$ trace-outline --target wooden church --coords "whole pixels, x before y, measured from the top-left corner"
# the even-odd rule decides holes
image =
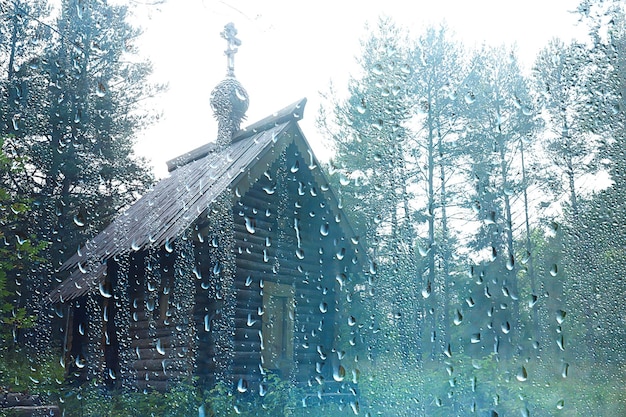
[[[267,372],[273,372],[290,381],[300,384],[342,380],[341,353],[340,326],[347,326],[342,307],[363,278],[368,259],[297,122],[304,114],[305,98],[242,130],[238,129],[248,106],[248,94],[234,77],[233,58],[239,44],[234,27],[227,25],[222,35],[227,40],[228,76],[212,91],[211,104],[219,124],[217,140],[167,162],[170,173],[63,264],[69,276],[48,296],[65,322],[64,341],[66,368],[80,378],[99,378],[109,385],[164,390],[186,377],[194,376],[207,387],[219,380],[238,385],[240,391],[257,386]]]

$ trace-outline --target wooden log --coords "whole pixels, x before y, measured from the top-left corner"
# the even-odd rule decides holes
[[[145,347],[139,347],[138,350],[139,355],[137,355],[137,350],[134,346],[132,349],[132,353],[135,358],[142,359],[151,359],[155,360],[170,359],[176,359],[180,357],[179,354],[184,356],[188,354],[183,350],[183,347],[179,346],[174,348],[170,347],[163,348],[162,352],[166,354],[159,353],[155,347],[149,346]]]
[[[248,273],[264,273],[270,275],[274,274],[273,268],[275,264],[268,262],[263,262],[262,257],[256,258],[249,256],[237,258],[237,271],[242,273],[242,275]],[[281,275],[293,276],[295,277],[305,275],[297,269],[297,265],[293,265],[293,267],[288,267],[286,263],[284,266],[281,262],[280,269]],[[301,267],[306,270],[304,266]]]
[[[174,326],[163,327],[159,327],[155,329],[149,329],[147,325],[143,326],[131,327],[133,337],[137,339],[145,340],[158,339],[162,339],[171,337],[177,332]]]
[[[160,392],[164,392],[168,390],[173,384],[173,382],[168,381],[142,380],[138,380],[137,383],[139,390],[152,390]]]
[[[59,407],[56,405],[43,405],[39,406],[15,406],[4,408],[0,408],[3,416],[6,411],[7,415],[19,417],[40,416],[60,417],[62,414]]]
[[[132,361],[131,364],[132,368],[138,371],[147,371],[162,372],[164,367],[167,370],[187,371],[187,363],[186,359],[181,358],[182,359],[140,359]]]

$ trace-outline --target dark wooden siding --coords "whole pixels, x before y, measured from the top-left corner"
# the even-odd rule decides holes
[[[236,274],[235,287],[237,295],[233,352],[234,361],[231,371],[233,383],[244,378],[252,390],[261,377],[262,358],[260,334],[262,330],[263,282],[270,282],[291,285],[295,290],[294,366],[285,377],[303,383],[319,375],[316,371],[316,363],[322,363],[322,378],[331,378],[330,365],[335,337],[335,311],[337,307],[336,276],[342,267],[336,258],[336,246],[345,240],[339,227],[332,227],[335,218],[308,170],[307,162],[293,145],[248,189],[244,196],[236,196],[233,208],[236,262]],[[203,382],[212,383],[216,365],[214,346],[215,335],[210,324],[219,303],[210,296],[210,284],[203,275],[197,286],[195,318],[198,332],[197,372]],[[206,247],[211,239],[207,236],[202,243],[196,241],[196,262],[200,271],[210,270],[213,264]]]
[[[257,389],[263,367],[260,335],[262,331],[263,284],[268,282],[293,286],[295,306],[293,356],[294,366],[281,375],[297,383],[332,378],[331,364],[336,360],[337,313],[339,292],[335,275],[349,268],[355,253],[338,224],[339,220],[323,196],[322,185],[316,183],[306,160],[292,144],[247,190],[243,196],[235,194],[233,208],[236,266],[236,305],[234,321],[233,362],[229,374],[235,384],[240,378],[246,381],[251,390]],[[130,297],[131,321],[129,331],[133,372],[139,388],[164,390],[178,378],[192,372],[186,359],[193,355],[195,362],[193,371],[207,387],[214,383],[219,354],[215,350],[216,334],[212,323],[223,301],[217,299],[211,272],[214,264],[211,236],[204,235],[206,215],[193,225],[195,237],[193,254],[197,275],[186,273],[195,283],[193,319],[195,340],[182,345],[170,313],[175,271],[177,252],[170,253],[163,248],[151,257],[158,259],[154,265],[159,274],[145,272],[147,250],[131,254],[128,280]]]

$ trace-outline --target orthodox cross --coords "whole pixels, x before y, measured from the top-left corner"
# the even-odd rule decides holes
[[[236,37],[237,31],[233,23],[232,22],[225,25],[224,30],[221,34],[221,37],[227,41],[227,48],[224,52],[227,57],[227,76],[234,77],[234,56],[238,49],[237,47],[241,45],[241,41]]]

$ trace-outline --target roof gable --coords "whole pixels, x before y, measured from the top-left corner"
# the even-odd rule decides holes
[[[76,298],[97,289],[107,271],[102,262],[119,255],[153,247],[160,247],[177,238],[199,218],[223,192],[229,190],[236,196],[242,196],[291,143],[295,144],[307,164],[309,170],[332,209],[339,224],[347,237],[354,238],[354,233],[345,218],[342,222],[341,208],[310,147],[296,121],[301,119],[306,100],[301,100],[236,134],[231,145],[220,151],[212,144],[205,145],[168,162],[171,171],[169,176],[164,178],[68,260],[61,269],[67,270],[79,266],[49,297],[50,302],[62,302]]]

